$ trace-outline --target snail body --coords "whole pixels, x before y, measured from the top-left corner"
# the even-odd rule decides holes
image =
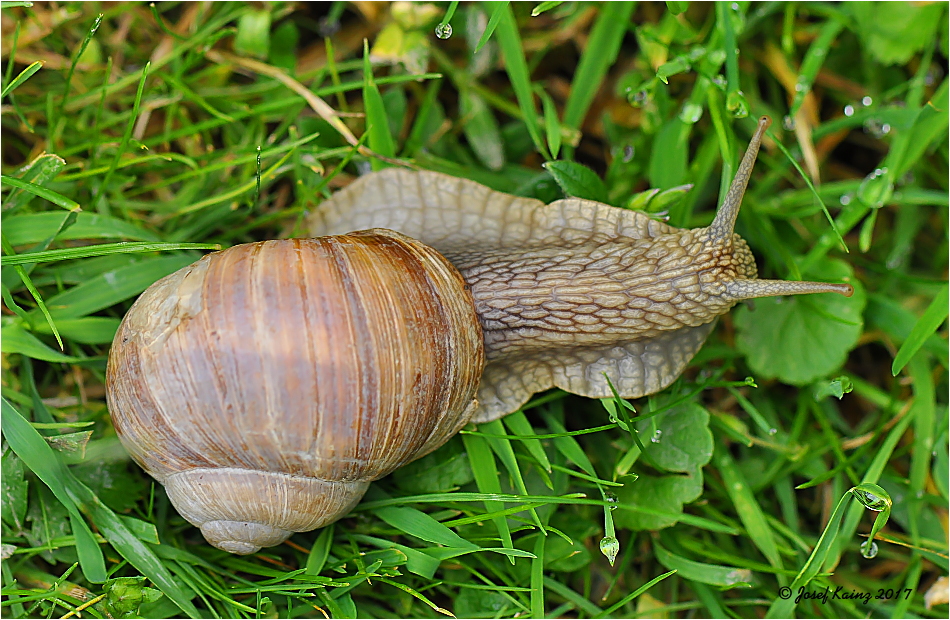
[[[253,243],[210,255],[154,284],[135,302],[116,333],[107,368],[107,397],[117,433],[135,460],[164,485],[174,506],[216,546],[232,553],[250,553],[342,517],[357,503],[371,481],[440,446],[468,421],[491,421],[520,408],[533,393],[556,386],[587,397],[610,397],[609,379],[622,397],[633,398],[660,391],[678,377],[711,332],[717,319],[743,298],[825,292],[852,293],[848,284],[759,280],[751,250],[732,229],[768,120],[762,120],[715,220],[706,228],[680,230],[639,213],[573,197],[550,204],[500,193],[473,182],[436,173],[388,169],[361,178],[323,203],[309,221],[314,238]]]
[[[314,236],[375,227],[394,229],[430,245],[447,257],[470,285],[485,336],[487,364],[478,393],[479,408],[472,421],[492,421],[520,408],[534,393],[554,387],[595,399],[612,397],[609,381],[623,398],[635,398],[661,391],[679,376],[712,331],[717,319],[741,300],[760,297],[829,292],[852,295],[850,284],[758,280],[755,260],[746,242],[734,232],[735,222],[769,118],[763,116],[714,221],[705,228],[679,229],[636,212],[584,199],[568,198],[547,205],[537,200],[497,192],[475,182],[428,171],[412,171],[390,168],[362,177],[321,204],[308,220]]]
[[[107,395],[116,431],[133,458],[164,486],[177,510],[219,548],[243,555],[281,542],[293,532],[315,529],[346,514],[364,493],[370,482],[441,445],[469,420],[475,408],[474,395],[483,364],[482,338],[472,302],[457,271],[433,249],[390,231],[369,231],[355,235],[252,243],[211,254],[152,285],[133,305],[116,334],[107,369]]]

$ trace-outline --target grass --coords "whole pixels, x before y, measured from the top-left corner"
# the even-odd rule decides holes
[[[945,4],[705,3],[263,4],[237,3],[59,4],[3,2],[3,303],[2,604],[5,617],[688,617],[947,617],[947,253],[948,165],[947,9]],[[374,167],[409,164],[476,180],[499,190],[554,201],[566,192],[648,211],[686,228],[707,224],[760,115],[774,119],[736,228],[756,253],[763,278],[851,280],[856,296],[761,300],[725,316],[683,377],[662,393],[635,401],[590,401],[553,390],[501,421],[468,428],[438,451],[374,484],[351,516],[246,558],[218,552],[174,512],[161,488],[128,460],[111,427],[102,387],[109,345],[124,311],[149,284],[213,249],[257,240],[307,235],[302,218],[326,196]],[[449,17],[454,34],[438,39],[434,28]]]

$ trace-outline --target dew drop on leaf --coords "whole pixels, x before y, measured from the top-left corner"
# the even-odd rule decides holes
[[[663,431],[660,429],[656,429],[651,438],[651,442],[654,443],[660,443],[662,437]]]

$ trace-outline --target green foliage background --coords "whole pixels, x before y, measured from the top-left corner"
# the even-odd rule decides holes
[[[3,613],[10,617],[59,617],[75,611],[94,617],[762,617],[946,617],[948,465],[947,363],[948,165],[947,5],[943,3],[403,3],[4,3],[2,7],[2,394]],[[150,284],[212,250],[255,240],[307,235],[302,218],[334,190],[373,168],[408,162],[547,201],[571,194],[646,211],[683,228],[707,225],[760,115],[774,119],[736,227],[757,255],[762,277],[850,281],[857,293],[759,300],[726,315],[683,377],[662,393],[632,402],[592,401],[550,391],[504,420],[468,428],[442,448],[375,484],[353,513],[336,524],[242,559],[216,550],[174,512],[161,488],[129,461],[110,424],[102,385],[109,344],[128,305]],[[869,598],[794,601],[799,591],[821,593],[827,587]],[[869,532],[876,536],[876,554],[861,546]]]

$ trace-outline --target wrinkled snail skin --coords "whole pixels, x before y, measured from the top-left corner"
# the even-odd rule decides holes
[[[484,363],[482,337],[470,294],[455,267],[431,248],[392,231],[369,231],[345,236],[252,243],[209,255],[152,285],[135,303],[117,331],[107,369],[107,399],[117,433],[135,461],[164,485],[179,514],[201,529],[208,541],[223,550],[244,555],[281,542],[294,532],[314,529],[344,516],[360,499],[370,482],[440,446],[469,421],[475,409],[475,392]]]
[[[762,118],[717,216],[707,228],[677,229],[638,213],[574,197],[550,204],[493,191],[475,182],[431,172],[388,169],[364,176],[322,203],[309,219],[312,234],[316,236],[374,227],[395,229],[434,247],[457,266],[471,289],[484,334],[488,363],[479,389],[476,422],[496,419],[521,407],[533,393],[556,387],[588,397],[611,397],[607,376],[622,397],[633,398],[657,392],[676,379],[702,345],[717,320],[740,300],[768,296],[831,292],[850,296],[853,288],[847,284],[758,280],[754,258],[746,243],[732,230],[769,119]]]

